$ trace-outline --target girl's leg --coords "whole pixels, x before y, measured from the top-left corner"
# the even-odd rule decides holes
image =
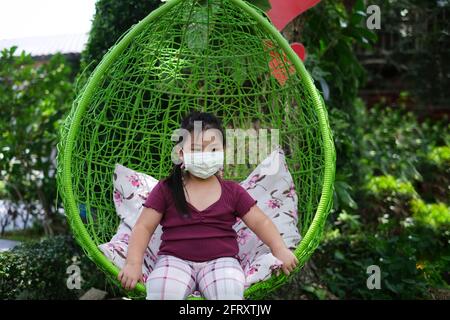
[[[200,290],[206,299],[211,300],[244,300],[244,295],[245,275],[239,261],[233,257],[222,257],[207,262],[207,263],[197,274],[197,282]]]
[[[151,273],[150,273],[146,283],[147,295],[146,300],[184,300],[193,290],[195,286],[195,278],[192,267],[190,263],[177,257],[169,255],[163,255],[159,256]]]

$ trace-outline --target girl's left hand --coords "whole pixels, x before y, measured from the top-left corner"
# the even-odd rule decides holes
[[[283,262],[282,269],[285,274],[288,275],[292,272],[297,265],[298,264],[298,260],[294,253],[289,249],[286,247],[283,248],[272,252],[274,256]]]

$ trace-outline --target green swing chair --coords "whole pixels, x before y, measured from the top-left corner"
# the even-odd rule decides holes
[[[285,153],[288,167],[294,179],[298,200],[299,229],[303,239],[295,250],[300,265],[288,276],[282,273],[250,286],[244,293],[245,299],[260,299],[281,285],[298,272],[319,244],[326,219],[332,205],[333,185],[335,173],[335,149],[324,103],[310,76],[299,58],[261,10],[242,0],[169,0],[129,29],[105,55],[76,98],[60,130],[57,160],[57,174],[58,192],[63,202],[67,219],[75,238],[84,251],[107,276],[107,280],[118,286],[117,275],[120,270],[101,253],[97,245],[110,241],[120,222],[114,207],[112,177],[116,162],[159,179],[170,173],[172,165],[170,155],[174,143],[171,136],[184,114],[193,109],[212,112],[221,118],[225,128],[256,129],[278,128],[280,144]],[[226,165],[224,178],[242,181],[258,164],[242,164]],[[129,298],[145,299],[146,287],[139,282],[134,290],[124,291]]]

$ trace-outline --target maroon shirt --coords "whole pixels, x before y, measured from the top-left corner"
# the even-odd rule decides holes
[[[169,188],[164,180],[159,181],[152,190],[143,204],[144,207],[150,207],[164,215],[161,220],[162,230],[161,242],[158,255],[166,254],[176,256],[182,259],[198,262],[206,261],[221,257],[234,257],[238,259],[239,250],[236,233],[232,227],[237,221],[236,217],[242,218],[257,201],[251,197],[247,191],[237,182],[230,180],[224,180],[218,177],[222,190],[219,200],[200,212],[188,202],[187,204],[191,212],[191,218],[182,218],[176,208]]]

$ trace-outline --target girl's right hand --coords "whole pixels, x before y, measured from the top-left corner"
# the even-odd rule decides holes
[[[127,262],[123,268],[119,273],[118,275],[118,279],[121,283],[124,288],[128,290],[134,289],[138,281],[144,282],[143,281],[142,267],[140,264]]]

